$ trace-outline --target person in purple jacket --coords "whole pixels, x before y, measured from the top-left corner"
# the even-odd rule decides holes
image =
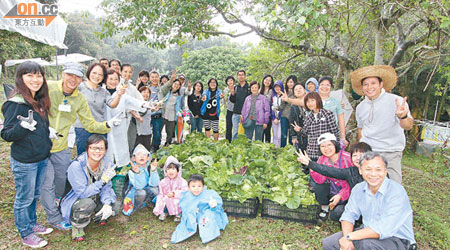
[[[270,105],[265,96],[259,93],[260,87],[256,81],[252,81],[250,87],[251,95],[247,96],[243,105],[241,117],[241,122],[243,125],[247,138],[251,140],[253,137],[253,133],[255,136],[255,140],[259,140],[262,141],[263,133],[264,129],[266,128],[269,121],[270,111]]]

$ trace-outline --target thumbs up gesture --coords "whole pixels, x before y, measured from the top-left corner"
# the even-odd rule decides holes
[[[28,112],[28,117],[24,117],[20,115],[17,116],[17,119],[21,121],[20,124],[20,126],[31,131],[37,130],[36,129],[35,127],[37,123],[34,119],[33,116],[33,110],[30,109]]]
[[[404,97],[402,100],[398,99],[396,99],[396,104],[397,108],[396,111],[396,116],[401,119],[402,118],[403,118],[408,115],[409,109],[406,103],[407,99],[407,97]]]
[[[209,205],[211,208],[215,208],[217,205],[217,201],[212,198],[212,196],[210,196]]]

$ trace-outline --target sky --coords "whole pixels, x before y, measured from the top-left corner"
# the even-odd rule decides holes
[[[59,0],[58,3],[58,8],[60,12],[74,12],[89,11],[92,15],[97,16],[102,16],[106,14],[98,7],[103,0],[79,0],[75,1]],[[249,42],[256,45],[261,40],[259,36],[252,32],[251,34],[236,38],[230,38],[231,42],[242,43],[247,43]],[[222,20],[218,18],[214,19],[223,27],[225,31],[238,30],[248,30],[243,28],[243,26],[233,26],[229,25]]]

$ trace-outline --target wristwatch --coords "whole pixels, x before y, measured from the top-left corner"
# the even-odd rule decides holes
[[[352,241],[351,236],[350,238],[350,234],[349,232],[346,236],[346,238],[348,241]]]

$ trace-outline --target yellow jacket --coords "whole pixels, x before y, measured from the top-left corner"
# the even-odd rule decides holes
[[[49,95],[51,103],[49,119],[50,127],[54,128],[58,133],[58,134],[63,136],[53,140],[53,146],[50,153],[58,152],[67,149],[68,145],[68,135],[71,124],[73,125],[78,117],[83,126],[88,132],[104,134],[109,132],[111,130],[106,126],[106,122],[96,122],[92,115],[87,101],[83,95],[76,88],[70,96],[65,97],[62,90],[62,80],[60,81],[48,81]],[[70,105],[71,112],[60,111],[59,106],[65,103],[65,99],[67,105]]]

